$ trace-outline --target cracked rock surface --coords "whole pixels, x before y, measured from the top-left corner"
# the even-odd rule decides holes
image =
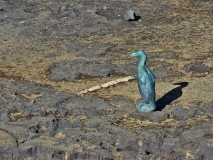
[[[204,160],[211,160],[213,156],[213,129],[212,124],[213,102],[213,85],[212,81],[213,55],[213,23],[212,14],[213,2],[209,0],[148,0],[115,0],[111,1],[105,0],[65,0],[61,1],[51,0],[0,0],[0,160],[37,160],[110,159],[121,160],[126,159],[151,160],[155,159],[166,160],[183,160],[187,159]],[[130,54],[142,48],[147,54],[148,59],[147,64],[156,76],[156,97],[157,111],[149,113],[142,113],[137,111],[136,105],[141,99],[137,86],[137,81],[134,79],[105,88],[79,95],[79,92],[92,87],[110,82],[126,76],[136,76],[138,59],[130,57]],[[132,10],[137,14],[135,21],[125,21],[123,15],[128,10]]]
[[[1,132],[1,146],[0,151],[2,159],[11,159],[13,157],[18,157],[22,159],[32,158],[36,159],[88,159],[117,159],[115,158],[128,159],[145,158],[150,159],[154,157],[162,159],[183,159],[188,156],[198,158],[204,156],[209,159],[212,155],[212,148],[208,146],[212,144],[211,139],[213,135],[213,131],[211,122],[213,117],[211,112],[207,113],[213,106],[213,102],[204,105],[202,110],[197,109],[201,106],[195,107],[191,110],[178,107],[167,106],[161,112],[143,113],[138,113],[134,103],[121,97],[115,97],[112,101],[107,101],[101,98],[95,97],[91,97],[85,98],[40,86],[34,83],[25,81],[10,82],[0,81],[1,91],[1,106],[9,106],[1,109],[2,115],[6,115],[9,119],[0,122]]]

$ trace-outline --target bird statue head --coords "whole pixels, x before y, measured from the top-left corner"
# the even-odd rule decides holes
[[[146,53],[142,50],[138,50],[137,52],[131,54],[130,56],[133,57],[140,57],[140,58],[144,65],[146,63],[147,59]]]

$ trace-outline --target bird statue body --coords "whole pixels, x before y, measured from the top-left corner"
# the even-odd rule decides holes
[[[138,103],[137,107],[139,111],[146,112],[150,112],[155,110],[156,109],[155,98],[155,77],[153,73],[151,71],[146,65],[147,57],[144,51],[140,50],[136,52],[131,54],[130,56],[133,57],[140,57],[140,60],[138,64],[137,79],[138,83],[138,87],[141,95],[143,99]]]

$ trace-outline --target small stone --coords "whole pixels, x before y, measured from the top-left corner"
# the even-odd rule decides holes
[[[124,14],[123,17],[125,21],[134,20],[135,20],[135,12],[131,10],[127,10]]]

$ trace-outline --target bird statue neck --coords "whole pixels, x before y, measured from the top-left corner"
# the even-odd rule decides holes
[[[146,58],[141,58],[139,62],[138,67],[144,67],[146,64]]]

